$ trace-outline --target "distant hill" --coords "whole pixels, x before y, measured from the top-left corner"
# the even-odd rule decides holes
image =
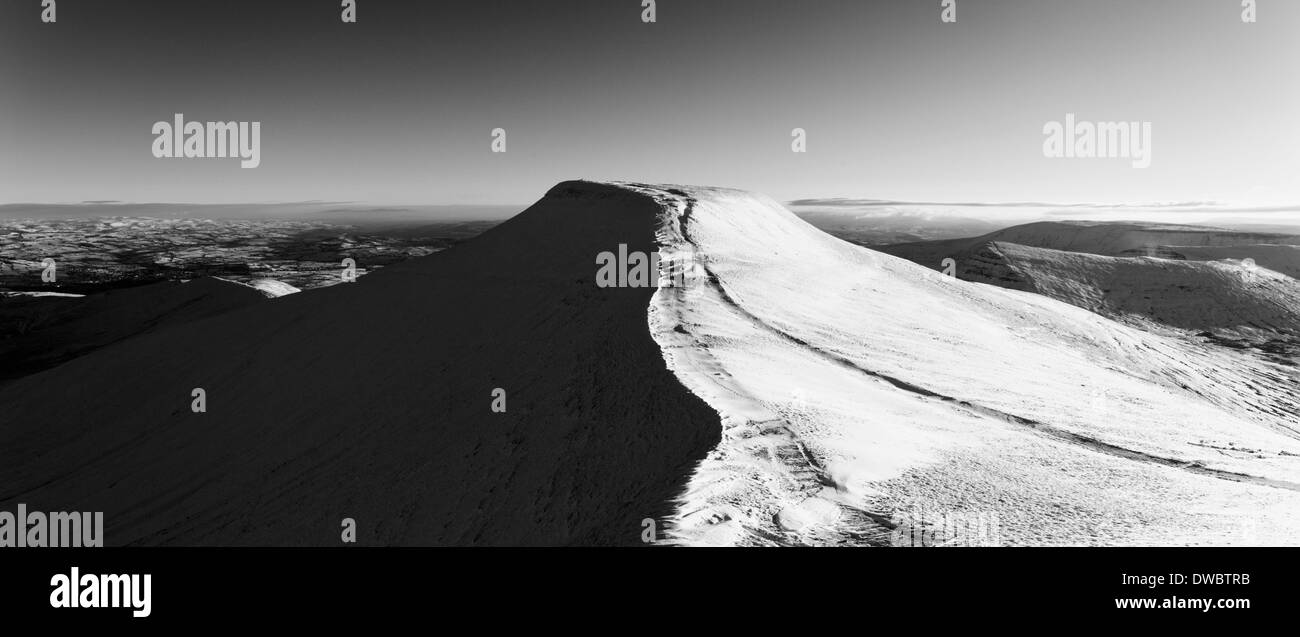
[[[1142,257],[1109,257],[1032,247],[993,241],[964,259],[959,269],[959,278],[1038,293],[1119,320],[1146,320],[1187,330],[1211,332],[1220,337],[1253,337],[1265,332],[1300,336],[1300,281],[1261,267],[1249,268],[1236,261],[1192,261]]]
[[[872,248],[935,269],[941,269],[943,259],[952,258],[958,262],[959,273],[963,259],[993,242],[1017,244],[1032,247],[1110,256],[1152,256],[1175,259],[1203,260],[1252,258],[1260,266],[1293,276],[1300,275],[1300,235],[1257,232],[1243,232],[1205,226],[1129,222],[1125,223],[1107,222],[1070,221],[1066,222],[1038,222],[1014,226],[974,237],[882,245]]]
[[[1300,352],[1300,279],[1300,235],[1242,232],[1209,227],[1163,224],[1084,222],[1044,222],[1016,226],[974,238],[901,244],[875,248],[939,271],[947,258],[953,260],[957,278],[1040,294],[1122,321],[1202,332],[1232,346],[1254,345],[1269,353],[1293,356]]]
[[[289,286],[273,281],[262,283],[266,290],[213,277],[206,277],[186,282],[164,282],[108,291],[83,297],[12,294],[0,300],[0,383],[58,365],[87,353],[127,338],[188,323],[252,305],[289,291]]]

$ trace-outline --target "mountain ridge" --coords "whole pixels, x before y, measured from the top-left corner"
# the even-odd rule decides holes
[[[20,502],[50,510],[103,510],[107,545],[338,545],[342,519],[355,519],[361,545],[641,545],[644,519],[664,519],[691,466],[718,438],[715,412],[679,387],[645,327],[651,289],[599,289],[594,283],[596,253],[622,245],[652,251],[658,206],[645,198],[618,191],[618,200],[562,197],[563,188],[502,225],[449,250],[384,268],[350,283],[295,294],[160,333],[129,339],[0,389],[6,415],[0,434],[0,508]],[[206,413],[191,412],[194,388],[206,391]],[[505,390],[506,413],[491,411],[497,387]]]

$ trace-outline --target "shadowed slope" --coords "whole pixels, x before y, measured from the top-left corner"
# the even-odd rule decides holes
[[[104,510],[106,544],[336,544],[342,518],[356,518],[361,544],[639,544],[642,518],[665,516],[691,468],[717,440],[717,414],[679,385],[648,332],[646,312],[653,289],[599,289],[594,282],[596,254],[625,243],[629,250],[653,251],[658,206],[649,198],[608,186],[568,181],[513,219],[454,249],[389,267],[351,284],[302,293],[162,333],[126,341],[0,390],[5,416],[0,432],[0,510],[24,502],[33,510]],[[207,413],[190,413],[191,389],[207,391]],[[508,391],[507,413],[491,412],[492,390]]]
[[[136,335],[202,319],[265,301],[269,295],[256,287],[212,277],[206,277],[186,282],[167,281],[129,288],[112,290],[84,297],[34,296],[14,296],[0,299],[0,383],[52,367],[99,348]],[[270,280],[264,287],[288,286]]]

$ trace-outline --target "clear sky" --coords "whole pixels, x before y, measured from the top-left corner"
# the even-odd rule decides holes
[[[831,197],[956,201],[1130,202],[1211,200],[1246,205],[1300,202],[1300,1],[1259,0],[1258,23],[1242,24],[1240,0],[957,0],[957,23],[940,22],[940,0],[660,0],[655,24],[641,23],[641,0],[537,1],[445,0],[422,2],[358,0],[358,24],[341,24],[338,0],[253,1],[58,0],[58,23],[41,24],[39,0],[0,1],[0,202],[67,202],[90,200],[221,202],[321,200],[417,204],[527,204],[558,181],[580,177],[732,186],[760,191],[782,200]],[[1146,121],[1152,123],[1152,166],[1140,171],[1123,160],[1051,160],[1042,156],[1043,125],[1068,113],[1093,121]],[[242,170],[236,160],[154,159],[151,126],[180,112],[193,119],[261,121],[261,166]],[[798,126],[808,133],[808,153],[792,154],[790,131]],[[491,130],[506,129],[507,153],[491,153]]]

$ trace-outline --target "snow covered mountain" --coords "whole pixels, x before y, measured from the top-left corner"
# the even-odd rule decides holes
[[[660,240],[670,250],[697,250],[707,265],[702,286],[661,290],[652,309],[652,327],[678,377],[722,414],[724,440],[697,470],[683,499],[676,532],[688,544],[884,543],[896,531],[900,512],[923,510],[992,515],[999,520],[1002,544],[1206,544],[1295,543],[1300,470],[1295,369],[1189,339],[1141,331],[1053,299],[946,277],[908,261],[845,243],[820,232],[766,197],[717,189],[640,187],[671,211]]]
[[[685,390],[668,370],[645,322],[653,288],[597,288],[595,256],[604,251],[653,251],[658,207],[642,196],[610,186],[561,184],[523,214],[453,249],[387,267],[348,283],[294,294],[120,342],[0,387],[0,509],[103,511],[105,545],[340,545],[341,522],[351,517],[361,545],[476,545],[641,544],[644,519],[666,520],[691,468],[719,439],[716,413]],[[194,389],[206,392],[206,412],[193,412]],[[492,410],[502,389],[505,412]]]
[[[878,249],[935,269],[943,269],[961,279],[1045,295],[1138,327],[1160,331],[1188,331],[1230,347],[1250,349],[1257,354],[1293,364],[1300,359],[1300,278],[1300,236],[1236,231],[1207,227],[1120,223],[1067,222],[1026,224],[971,239],[923,242],[883,246]]]
[[[638,544],[647,518],[664,521],[673,542],[694,545],[895,544],[906,527],[926,526],[926,543],[962,542],[963,530],[942,522],[978,516],[1001,544],[1293,544],[1300,534],[1300,440],[1294,368],[1188,337],[1142,330],[1046,296],[946,277],[914,263],[834,239],[761,195],[717,188],[565,182],[516,218],[452,249],[383,269],[354,283],[304,292],[116,344],[0,389],[0,508],[103,510],[107,544],[334,544],[342,517],[356,518],[363,544]],[[601,253],[650,253],[662,250],[660,288],[598,287]],[[191,389],[207,392],[207,412],[191,412]],[[509,392],[507,413],[491,410],[495,388]]]
[[[1192,260],[1253,259],[1257,265],[1296,277],[1300,276],[1300,236],[1279,233],[1245,232],[1205,226],[1162,224],[1138,222],[1065,221],[1061,222],[1038,222],[1014,226],[972,238],[937,240],[881,246],[874,248],[939,270],[944,258],[956,259],[959,269],[965,258],[977,253],[990,243],[1016,244],[1024,246],[1107,256],[1143,256]]]
[[[959,278],[1039,293],[1109,317],[1147,327],[1169,326],[1186,330],[1209,332],[1219,337],[1252,339],[1267,336],[1300,337],[1300,280],[1239,260],[1189,261],[1147,257],[1112,257],[1031,247],[994,241],[966,258],[957,269]]]

